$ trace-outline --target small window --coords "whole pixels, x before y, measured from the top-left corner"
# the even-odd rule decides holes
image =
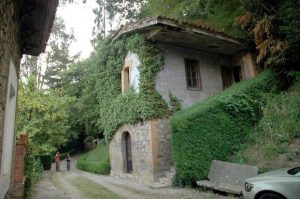
[[[185,59],[186,78],[187,84],[187,88],[190,89],[201,90],[201,81],[200,72],[199,61],[194,59]]]
[[[130,83],[130,67],[125,67],[122,72],[122,89],[123,93],[127,91],[129,89]]]

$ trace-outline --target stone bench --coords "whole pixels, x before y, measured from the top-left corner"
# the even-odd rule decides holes
[[[210,169],[208,177],[208,180],[201,181],[197,181],[198,186],[207,188],[219,191],[228,193],[230,194],[241,195],[244,185],[244,180],[250,177],[256,176],[258,171],[258,168],[254,166],[233,163],[215,160],[213,160]]]

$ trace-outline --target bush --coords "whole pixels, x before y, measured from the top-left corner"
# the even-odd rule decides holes
[[[103,143],[102,143],[95,149],[85,154],[80,157],[79,158],[77,162],[77,167],[82,170],[86,170],[85,171],[106,175],[110,173],[111,166],[110,168],[109,150],[109,147]]]
[[[265,93],[276,92],[277,84],[274,74],[270,71],[266,71],[255,78],[241,82],[232,86],[226,90],[195,105],[187,109],[177,113],[171,118],[173,150],[173,154],[177,175],[177,179],[179,183],[188,184],[207,177],[207,176],[212,159],[224,160],[228,160],[230,156],[239,151],[242,146],[246,141],[255,124],[261,119],[261,104]]]
[[[32,187],[40,178],[43,171],[43,167],[41,162],[39,158],[35,158],[32,154],[31,145],[27,145],[27,151],[25,159],[25,172],[26,178],[24,187],[25,191],[25,198],[30,198],[31,194]]]
[[[53,157],[52,155],[44,154],[42,155],[37,155],[36,158],[39,158],[42,164],[44,170],[51,170],[51,166],[53,158]]]

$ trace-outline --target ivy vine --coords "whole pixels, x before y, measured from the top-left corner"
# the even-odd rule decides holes
[[[99,43],[95,53],[92,58],[98,69],[96,84],[97,97],[99,104],[99,112],[100,116],[97,123],[98,127],[103,129],[106,141],[110,141],[117,130],[120,126],[126,123],[130,123],[132,124],[139,121],[160,118],[169,117],[171,113],[167,104],[156,90],[155,87],[155,79],[156,75],[162,68],[164,64],[164,58],[159,48],[154,44],[147,41],[143,35],[136,34],[111,42],[108,40]],[[124,63],[126,54],[130,51],[138,55],[140,62],[138,69],[140,73],[139,93],[135,92],[133,88],[131,88],[124,94],[122,94],[121,87],[121,73]]]

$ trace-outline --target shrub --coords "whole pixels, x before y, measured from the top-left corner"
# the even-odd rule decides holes
[[[272,146],[272,154],[281,153],[285,153],[289,152],[288,145],[292,139],[300,137],[300,82],[296,82],[289,90],[278,94],[269,96],[266,101],[266,104],[263,108],[263,116],[258,126],[258,130],[255,132],[254,137],[255,143],[261,145],[259,146],[264,146],[266,153],[268,148],[265,146]]]
[[[24,187],[25,191],[25,198],[30,198],[31,194],[32,187],[40,178],[43,171],[43,167],[41,162],[39,158],[35,158],[32,154],[32,147],[29,143],[29,145],[27,145],[27,151],[25,159],[25,172],[26,178]]]
[[[80,157],[79,158],[77,162],[77,166],[79,169],[94,173],[96,173],[106,175],[110,173],[110,165],[109,152],[109,148],[107,144],[102,143],[95,149],[85,154]]]
[[[177,175],[177,179],[184,184],[188,184],[204,178],[207,176],[212,159],[224,160],[228,160],[230,156],[239,151],[242,146],[246,141],[255,124],[261,119],[261,104],[265,93],[276,91],[277,83],[274,74],[270,71],[266,71],[255,78],[241,82],[232,86],[226,90],[191,107],[177,113],[171,118],[173,150],[173,154]]]
[[[36,158],[39,158],[42,164],[44,170],[51,170],[51,166],[53,158],[53,156],[48,154],[43,154],[41,155],[37,155]]]

